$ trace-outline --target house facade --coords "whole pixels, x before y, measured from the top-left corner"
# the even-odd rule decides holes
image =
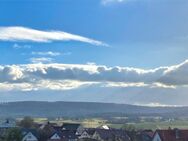
[[[23,137],[22,141],[38,141],[38,138],[31,132],[27,132],[29,133],[26,133]]]
[[[162,140],[158,132],[156,132],[154,136],[152,141],[162,141]]]
[[[87,131],[83,131],[83,132],[80,136],[79,138],[84,138],[82,139],[87,138],[91,138],[93,137],[89,135]]]
[[[57,133],[54,133],[50,138],[50,140],[61,140],[61,136]]]
[[[90,138],[91,139],[92,138],[94,133],[95,133],[96,129],[94,128],[85,128],[81,135],[78,137],[81,139],[85,139]]]

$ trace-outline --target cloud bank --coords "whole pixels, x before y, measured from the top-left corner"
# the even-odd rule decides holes
[[[178,65],[166,67],[161,67],[149,70],[140,69],[136,68],[120,67],[110,67],[97,65],[91,64],[93,65],[87,65],[65,64],[38,64],[16,65],[10,65],[0,66],[0,83],[1,89],[7,90],[5,88],[12,85],[14,90],[14,85],[21,88],[26,87],[23,89],[56,89],[58,90],[70,88],[76,88],[80,86],[85,85],[100,84],[101,87],[143,87],[147,86],[152,87],[171,88],[175,88],[179,86],[184,86],[185,88],[188,84],[188,60]],[[33,59],[33,63],[37,63],[41,61],[39,57],[39,59]]]
[[[100,41],[99,41],[85,37],[79,35],[71,34],[66,32],[60,31],[52,31],[54,30],[48,31],[39,30],[23,27],[18,27],[12,26],[14,27],[0,27],[0,40],[3,41],[22,41],[39,42],[44,42],[61,41],[77,41],[91,44],[99,46],[108,46],[108,45]]]

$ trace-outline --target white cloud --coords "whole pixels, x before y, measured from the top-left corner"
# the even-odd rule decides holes
[[[95,45],[103,46],[107,46],[108,45],[100,41],[95,40],[85,37],[79,35],[71,34],[66,32],[60,31],[47,31],[39,30],[23,27],[16,27],[12,26],[14,27],[0,27],[0,40],[5,41],[23,41],[40,42],[44,42],[61,41],[76,41],[88,43]]]
[[[71,52],[67,52],[63,53],[59,52],[48,51],[46,52],[34,52],[30,53],[33,55],[46,56],[56,56],[65,55],[63,56],[67,55],[71,55]]]
[[[172,66],[168,68],[168,69],[164,71],[164,73],[163,77],[160,78],[159,81],[165,84],[170,85],[188,85],[188,60],[186,60],[186,61],[178,65]]]
[[[92,84],[96,84],[96,82],[88,82],[72,81],[67,80],[59,81],[44,80],[40,80],[33,83],[24,82],[20,83],[0,83],[0,90],[3,91],[31,91],[48,90],[67,90],[74,89],[80,87],[88,86]]]
[[[48,56],[58,56],[62,54],[59,52],[55,52],[49,51],[47,52],[33,52],[30,54],[35,55]]]
[[[183,107],[183,105],[172,105],[162,104],[157,102],[153,102],[151,103],[143,104],[139,104],[137,103],[133,105],[142,106],[155,107]]]
[[[147,84],[142,83],[144,82],[136,83],[131,83],[117,82],[106,82],[108,83],[104,83],[104,87],[145,87],[149,85]]]
[[[52,63],[54,59],[52,58],[45,57],[42,57],[38,58],[30,58],[29,61],[34,64],[38,64],[39,62],[39,64],[48,63]]]
[[[147,70],[135,68],[121,67],[112,67],[102,66],[94,64],[89,65],[69,64],[42,64],[47,63],[53,61],[52,58],[31,58],[31,62],[39,64],[16,65],[0,66],[0,79],[1,77],[0,83],[5,85],[7,84],[26,85],[24,84],[31,85],[33,89],[38,86],[46,88],[48,86],[49,89],[59,89],[63,85],[65,90],[65,86],[68,86],[69,89],[71,85],[64,85],[66,81],[67,82],[71,83],[76,86],[80,86],[84,84],[98,83],[102,87],[117,87],[121,88],[126,87],[144,87],[157,88],[170,89],[174,89],[179,86],[184,87],[188,87],[188,76],[187,78],[188,70],[188,60],[178,65],[174,66],[164,67],[160,67],[155,69]]]
[[[13,48],[18,49],[22,48],[29,49],[32,47],[29,45],[23,45],[15,44],[14,43]]]
[[[49,100],[90,101],[95,102],[112,102],[117,103],[138,104],[148,106],[157,106],[180,105],[187,105],[188,77],[187,78],[188,70],[188,61],[184,61],[183,63],[177,65],[157,68],[148,70],[136,68],[122,67],[111,67],[96,65],[95,63],[83,65],[79,64],[41,64],[43,63],[36,64],[14,65],[0,65],[0,99],[9,100],[43,100],[46,98]]]
[[[5,81],[11,82],[16,81],[22,79],[23,75],[24,75],[21,68],[19,66],[14,65],[10,66],[0,67],[0,79],[1,77],[0,83],[1,81],[3,82],[7,82]]]

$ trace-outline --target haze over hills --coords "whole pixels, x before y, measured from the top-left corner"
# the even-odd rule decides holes
[[[188,116],[188,107],[153,107],[139,106],[123,104],[104,103],[84,102],[54,102],[27,101],[23,102],[16,102],[4,103],[0,104],[0,116],[3,117],[21,117],[25,116],[40,117],[93,117],[114,116],[132,116],[130,115],[157,116],[175,117],[184,116]]]

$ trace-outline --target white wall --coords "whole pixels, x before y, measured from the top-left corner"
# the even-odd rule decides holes
[[[23,141],[38,141],[38,139],[30,132],[27,134],[26,134],[22,140]]]
[[[154,137],[152,141],[161,141],[161,139],[158,133],[155,133]]]
[[[59,135],[56,133],[49,139],[61,139]]]

